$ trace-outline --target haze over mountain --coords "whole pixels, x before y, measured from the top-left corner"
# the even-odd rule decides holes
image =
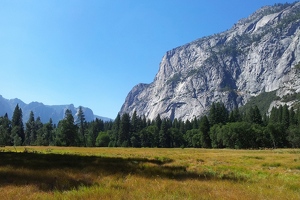
[[[223,102],[227,108],[231,109],[245,105],[251,98],[267,92],[275,91],[276,95],[269,107],[285,103],[291,106],[299,105],[299,100],[294,98],[286,100],[287,95],[292,96],[300,92],[300,17],[300,1],[292,4],[277,4],[273,6],[265,6],[258,10],[250,16],[237,22],[232,28],[224,32],[207,37],[202,38],[169,51],[163,56],[159,70],[151,84],[138,84],[130,91],[121,109],[119,114],[128,113],[132,115],[135,110],[139,116],[145,116],[150,119],[154,119],[159,114],[163,117],[174,118],[186,120],[206,114],[212,102]]]
[[[0,116],[4,116],[6,112],[8,114],[9,118],[11,118],[13,114],[13,112],[17,104],[18,104],[21,109],[22,109],[23,117],[23,122],[27,122],[30,112],[33,111],[35,118],[40,117],[43,124],[49,122],[50,118],[51,118],[54,124],[56,124],[61,120],[64,118],[65,113],[66,109],[67,109],[71,110],[73,115],[76,121],[76,115],[79,108],[80,107],[76,107],[72,104],[66,105],[45,105],[42,103],[36,102],[32,102],[28,104],[25,103],[21,100],[16,98],[14,99],[7,99],[3,98],[0,94]],[[86,107],[83,107],[82,106],[86,121],[91,121],[97,118],[104,120],[102,121],[107,121],[112,120],[108,118],[95,115],[91,109]]]

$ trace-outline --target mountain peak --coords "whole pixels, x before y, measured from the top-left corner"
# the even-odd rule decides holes
[[[0,116],[2,116],[6,113],[8,113],[8,116],[11,117],[16,106],[18,104],[21,109],[22,109],[23,115],[23,122],[27,122],[30,112],[33,111],[35,118],[39,116],[41,120],[44,124],[45,123],[49,122],[50,118],[51,118],[54,124],[56,124],[61,120],[64,118],[65,110],[67,109],[71,110],[74,117],[76,120],[76,114],[79,108],[75,108],[74,104],[64,105],[44,105],[43,103],[37,102],[35,101],[28,104],[25,103],[21,100],[16,98],[14,99],[9,100],[4,98],[0,95]],[[82,107],[84,112],[86,121],[91,121],[97,118],[101,119],[105,121],[110,121],[111,119],[94,115],[93,111],[89,108],[85,107]]]
[[[232,28],[224,32],[210,36],[201,38],[192,42],[168,51],[163,57],[158,71],[153,82],[147,85],[137,85],[129,93],[119,113],[127,113],[132,114],[135,110],[138,115],[153,119],[159,114],[163,117],[176,118],[185,120],[200,116],[206,113],[212,103],[222,101],[229,110],[246,104],[252,96],[256,96],[263,92],[277,91],[277,96],[281,97],[288,93],[300,92],[299,73],[293,68],[300,60],[300,1],[292,4],[277,4],[273,6],[265,6],[246,18],[238,21]]]

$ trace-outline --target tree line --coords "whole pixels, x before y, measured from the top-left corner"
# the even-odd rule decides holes
[[[80,106],[78,110],[76,121],[70,109],[65,111],[65,117],[57,125],[52,123],[51,119],[46,123],[42,123],[39,117],[35,118],[33,112],[31,112],[28,120],[24,125],[22,119],[22,111],[17,104],[11,120],[6,114],[0,118],[0,146],[13,145],[18,146],[22,145],[31,146],[72,146],[95,147],[149,147],[172,148],[180,147],[209,148],[234,148],[238,149],[245,148],[300,148],[300,109],[294,110],[293,108],[289,109],[287,105],[272,108],[270,115],[262,114],[256,105],[245,112],[242,112],[237,108],[230,112],[225,107],[223,103],[218,102],[212,104],[207,115],[189,120],[184,121],[176,119],[172,120],[166,118],[162,119],[159,114],[154,120],[147,119],[143,116],[137,116],[135,111],[131,117],[128,113],[118,114],[114,121],[105,122],[99,118],[90,122],[86,122],[84,112]]]

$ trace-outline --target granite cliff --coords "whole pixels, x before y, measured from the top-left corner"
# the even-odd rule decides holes
[[[164,117],[186,120],[206,114],[212,102],[222,101],[228,109],[245,105],[251,97],[267,92],[276,91],[277,99],[272,102],[270,106],[278,105],[282,103],[280,99],[286,95],[300,92],[300,21],[300,1],[292,4],[281,4],[263,7],[247,18],[239,20],[231,29],[221,33],[199,39],[169,51],[163,56],[159,70],[151,84],[138,84],[130,91],[119,113],[127,113],[132,114],[135,110],[138,115],[153,119],[159,114]],[[299,100],[293,100],[287,103],[291,106],[296,104]]]

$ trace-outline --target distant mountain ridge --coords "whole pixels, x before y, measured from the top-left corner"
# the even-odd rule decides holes
[[[154,120],[159,113],[162,118],[189,120],[207,113],[213,102],[223,102],[229,110],[243,106],[252,98],[266,92],[277,92],[268,109],[281,104],[287,104],[291,107],[300,105],[300,100],[296,98],[292,99],[287,102],[285,96],[297,96],[300,90],[300,2],[290,3],[262,7],[247,18],[239,20],[232,28],[226,31],[206,37],[201,38],[167,52],[163,57],[158,72],[151,84],[138,84],[129,92],[119,113],[128,113],[132,115],[135,110],[137,115]]]
[[[37,102],[32,102],[28,104],[25,103],[21,100],[17,98],[13,99],[6,99],[0,95],[0,116],[4,116],[6,112],[11,120],[11,118],[14,110],[17,104],[18,104],[21,109],[22,109],[23,117],[23,122],[27,122],[30,112],[33,111],[35,119],[40,116],[42,122],[45,123],[49,122],[50,118],[51,118],[54,124],[56,124],[61,120],[64,118],[65,111],[68,109],[71,110],[74,117],[76,120],[76,115],[78,111],[79,107],[75,107],[73,104],[65,105],[44,105],[43,103]],[[90,122],[91,121],[96,119],[96,118],[100,119],[104,121],[110,121],[111,119],[104,117],[94,115],[93,111],[89,108],[85,107],[82,106],[86,121]]]

